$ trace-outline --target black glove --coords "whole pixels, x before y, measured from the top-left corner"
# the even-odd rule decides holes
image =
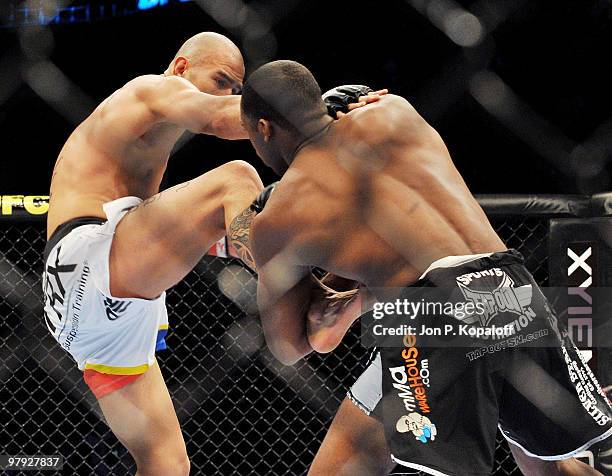
[[[322,98],[327,107],[328,114],[336,120],[338,111],[345,113],[349,112],[348,105],[359,101],[359,97],[364,96],[373,91],[372,89],[364,85],[342,85],[329,90],[323,94]]]
[[[250,206],[250,210],[251,210],[259,214],[264,208],[274,189],[278,183],[278,181],[265,187],[255,199]]]

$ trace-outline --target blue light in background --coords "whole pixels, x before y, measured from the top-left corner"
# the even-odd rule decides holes
[[[145,10],[153,8],[160,6],[163,6],[168,4],[168,0],[139,0],[137,6],[138,10]],[[185,3],[193,0],[178,0],[180,4],[181,3]]]
[[[0,23],[0,29],[22,27],[33,25],[62,24],[80,23],[121,16],[176,4],[193,2],[193,0],[132,0],[128,2],[122,0],[89,1],[77,6],[65,6],[58,0],[46,0],[46,10],[42,6],[43,1],[39,0],[41,5],[35,5],[35,2],[9,6],[7,18]],[[55,1],[55,8],[51,7]]]
[[[137,8],[140,10],[144,10],[153,8],[159,6],[166,5],[168,1],[169,0],[139,0],[138,3]]]

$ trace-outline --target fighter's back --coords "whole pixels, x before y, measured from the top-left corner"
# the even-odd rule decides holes
[[[158,119],[141,95],[153,84],[160,81],[158,76],[144,76],[132,80],[101,103],[73,132],[60,152],[54,171],[51,186],[51,203],[48,220],[48,230],[49,234],[61,223],[78,216],[103,216],[102,204],[125,195],[133,195],[145,198],[156,193],[171,149],[183,130],[171,124],[158,124]]]
[[[371,287],[400,286],[414,282],[434,260],[447,256],[500,251],[506,247],[493,230],[483,212],[454,166],[444,143],[436,131],[401,97],[390,95],[376,103],[352,112],[332,125],[325,137],[300,152],[283,180],[286,186],[277,188],[292,204],[291,208],[304,224],[294,238],[297,253],[305,254],[300,261],[314,264],[337,274],[357,280]]]

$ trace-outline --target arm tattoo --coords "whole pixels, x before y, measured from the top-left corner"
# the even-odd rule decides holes
[[[251,245],[249,237],[250,227],[256,213],[249,208],[247,208],[232,221],[230,225],[228,237],[230,242],[235,248],[237,250],[238,256],[247,266],[256,271],[256,267],[251,250]]]

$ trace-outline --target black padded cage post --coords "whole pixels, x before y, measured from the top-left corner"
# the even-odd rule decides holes
[[[312,355],[292,368],[279,365],[265,347],[255,307],[256,278],[236,260],[207,255],[183,281],[167,293],[171,327],[167,339],[169,350],[158,355],[182,427],[192,465],[192,474],[213,475],[304,475],[348,387],[363,370],[368,351],[360,345],[358,325],[353,328],[336,351],[326,355]],[[2,196],[0,230],[0,436],[5,454],[60,454],[65,458],[64,474],[120,475],[136,471],[131,457],[106,426],[96,402],[70,356],[60,349],[43,323],[41,281],[45,229],[44,198],[10,197],[9,206]],[[559,279],[558,263],[567,264],[559,232],[567,242],[581,237],[583,223],[597,224],[612,208],[609,197],[549,196],[479,196],[479,200],[502,239],[525,256],[527,266],[541,285],[564,285]],[[494,475],[520,475],[505,441],[497,435]],[[610,369],[605,362],[597,369],[604,384],[612,383]],[[603,284],[611,280],[607,263],[598,267]],[[600,248],[611,241],[592,236]],[[597,256],[607,256],[608,247]],[[567,227],[565,236],[559,227]]]

